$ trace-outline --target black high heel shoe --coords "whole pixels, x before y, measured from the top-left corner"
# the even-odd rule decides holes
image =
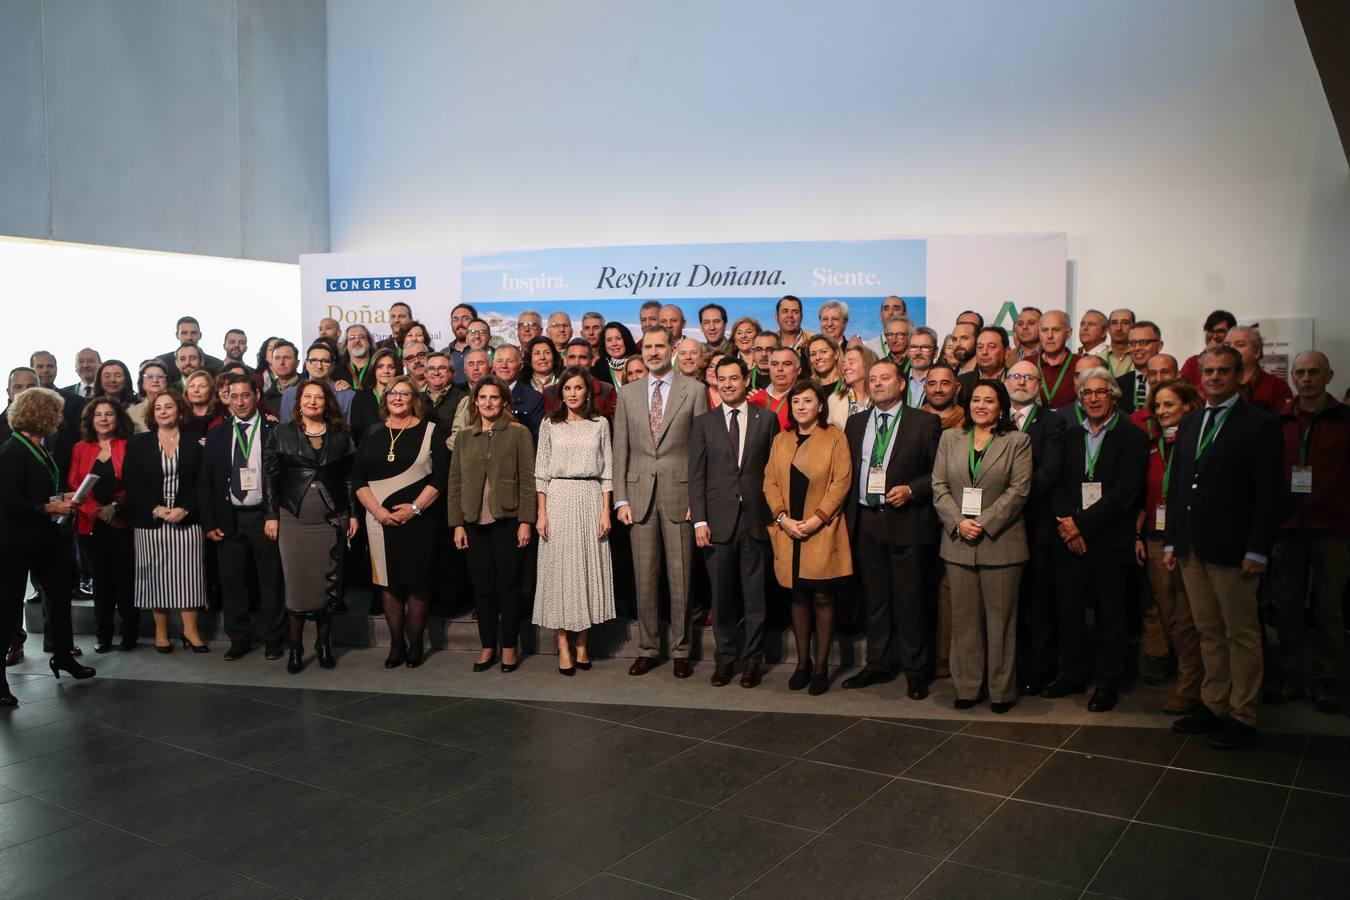
[[[61,671],[65,672],[78,680],[94,677],[96,671],[93,667],[84,666],[76,662],[73,657],[67,656],[60,658],[53,656],[49,658],[49,666],[54,676],[59,680]]]
[[[409,668],[417,668],[424,662],[425,648],[419,644],[416,649],[415,654],[410,647],[406,657],[406,666]]]
[[[405,664],[406,658],[406,645],[400,642],[399,644],[392,647],[388,657],[384,663],[384,667],[387,669],[397,668]]]
[[[198,644],[192,644],[184,634],[181,638],[182,645],[184,649],[190,649],[195,653],[202,654],[209,653],[209,647],[206,643]]]
[[[574,660],[574,664],[575,668],[584,671],[590,671],[592,668],[592,661],[588,660],[586,661]]]
[[[171,641],[170,643],[163,645],[156,643],[153,645],[156,651],[163,654],[170,654],[173,650],[173,645]]]
[[[289,655],[286,668],[289,674],[298,674],[303,668],[303,647],[292,646],[289,651]]]
[[[516,663],[508,663],[503,660],[500,667],[503,673],[508,673],[513,672],[518,669],[521,663],[520,655],[518,654]]]
[[[487,671],[493,667],[496,661],[497,656],[495,650],[490,657],[486,661],[480,662],[476,661],[473,665],[473,670],[475,673]]]
[[[321,668],[329,670],[334,669],[336,665],[336,660],[332,653],[331,644],[326,642],[320,642],[315,645],[317,660]]]

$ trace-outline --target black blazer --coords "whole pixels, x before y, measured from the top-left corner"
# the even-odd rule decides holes
[[[516,420],[527,427],[533,440],[537,443],[539,428],[543,420],[545,404],[543,395],[530,384],[527,376],[518,379],[511,391],[512,413]]]
[[[263,501],[269,518],[277,518],[282,506],[297,517],[303,500],[311,485],[315,483],[330,515],[342,519],[357,515],[358,507],[351,481],[351,471],[356,451],[355,444],[348,430],[330,430],[320,449],[316,450],[302,431],[303,425],[290,424],[276,427],[263,447]]]
[[[235,422],[231,418],[223,425],[207,432],[202,461],[202,469],[198,484],[198,502],[201,524],[207,532],[219,529],[227,535],[233,534],[236,526],[234,507],[230,499]],[[259,450],[263,453],[278,425],[262,415],[260,431],[256,439],[259,443]]]
[[[66,397],[66,404],[63,408],[62,421],[56,433],[48,442],[48,448],[58,465],[63,491],[68,479],[69,469],[73,447],[79,440],[79,412],[83,406],[83,400],[77,397],[73,399]],[[12,437],[12,430],[9,424],[8,405],[0,415],[0,444],[7,442]],[[78,408],[73,419],[70,415],[70,407],[77,404]]]
[[[356,391],[353,396],[349,416],[349,426],[355,441],[358,445],[365,435],[369,433],[372,428],[382,423],[379,411],[379,402],[373,389]],[[453,418],[453,409],[450,414]]]
[[[65,490],[64,476],[58,489],[53,489],[49,469],[37,460],[27,448],[11,435],[0,446],[0,553],[23,553],[43,550],[63,540],[61,528],[43,510],[50,497]],[[74,514],[67,520],[74,522]]]
[[[893,543],[901,545],[936,544],[939,527],[933,503],[931,480],[942,430],[938,415],[905,405],[893,439],[894,444],[886,474],[886,489],[905,484],[914,492],[911,500],[902,507],[883,506],[884,526]],[[869,461],[862,459],[862,443],[872,415],[872,409],[852,414],[844,426],[854,466],[854,477],[844,505],[850,536],[855,539],[858,522],[858,495],[860,478],[864,477]]]
[[[1198,462],[1194,459],[1203,421],[1203,409],[1186,417],[1179,427],[1169,485],[1164,543],[1172,546],[1178,558],[1193,553],[1202,561],[1219,565],[1238,566],[1249,552],[1269,557],[1277,529],[1283,474],[1282,470],[1283,440],[1277,417],[1239,398],[1209,448]]]
[[[1063,465],[1065,440],[1068,430],[1062,417],[1043,407],[1038,407],[1036,416],[1025,431],[1031,439],[1033,464],[1033,476],[1030,494],[1024,509],[1024,517],[1027,523],[1029,542],[1045,544],[1059,541],[1051,503],[1054,487],[1058,483]]]
[[[1124,414],[1118,412],[1116,423],[1104,437],[1093,478],[1102,485],[1102,498],[1087,509],[1083,509],[1081,486],[1086,479],[1086,432],[1078,425],[1067,432],[1064,443],[1062,469],[1052,492],[1051,503],[1054,517],[1072,516],[1087,545],[1086,559],[1089,563],[1128,566],[1135,562],[1134,542],[1136,517],[1145,495],[1149,450],[1148,440],[1143,431],[1132,424]],[[1067,555],[1068,550],[1056,534],[1055,544]]]
[[[747,403],[743,409],[741,425],[744,443],[740,468],[720,406],[716,414],[698,415],[694,419],[689,438],[689,490],[692,522],[707,522],[714,543],[727,543],[734,535],[738,520],[745,517],[745,526],[756,539],[768,542],[771,519],[763,488],[764,476],[773,440],[781,430],[777,415]]]
[[[1117,382],[1123,394],[1119,400],[1119,407],[1122,412],[1128,414],[1134,413],[1137,409],[1135,402],[1135,395],[1138,385],[1138,380],[1146,377],[1136,369],[1116,378]]]
[[[128,519],[133,528],[158,529],[164,522],[152,516],[152,509],[164,503],[161,455],[156,432],[134,434],[128,442],[124,464],[123,479],[128,499]],[[178,488],[175,505],[188,511],[182,525],[198,523],[198,483],[202,466],[203,449],[198,443],[180,436],[178,456]]]

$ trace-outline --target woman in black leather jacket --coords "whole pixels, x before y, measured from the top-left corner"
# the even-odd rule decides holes
[[[336,665],[331,648],[329,608],[343,597],[342,575],[346,543],[357,532],[356,504],[350,479],[355,446],[332,390],[326,383],[309,382],[299,391],[289,424],[279,425],[263,451],[263,487],[267,516],[265,534],[279,541],[285,585],[285,603],[288,613],[290,652],[287,668],[292,675],[303,669],[303,635],[305,619],[314,618],[317,629],[316,653],[320,667],[330,669]]]

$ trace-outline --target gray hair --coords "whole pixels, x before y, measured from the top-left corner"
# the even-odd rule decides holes
[[[542,322],[543,318],[537,310],[531,309],[525,309],[518,312],[517,320],[518,320],[527,316],[533,316]]]
[[[1262,334],[1257,326],[1240,325],[1230,330],[1230,336],[1232,331],[1241,331],[1247,333],[1256,347],[1259,356],[1263,354],[1264,350],[1264,343]]]
[[[829,300],[822,304],[818,309],[818,317],[820,313],[830,309],[837,309],[845,320],[849,320],[849,307],[844,301],[836,300]]]
[[[939,337],[938,333],[932,328],[927,326],[920,326],[911,332],[911,343],[913,338],[919,335],[923,335],[931,338],[934,343],[936,349],[940,349],[942,345],[942,341]]]
[[[915,331],[912,320],[908,316],[903,315],[899,316],[894,316],[887,319],[883,326],[883,333],[886,326],[894,323],[904,323],[907,327],[908,333],[912,336]]]
[[[1080,400],[1084,387],[1090,379],[1097,378],[1105,380],[1114,399],[1119,400],[1122,395],[1122,391],[1116,379],[1108,369],[1099,366],[1086,370],[1079,375],[1077,394]]]

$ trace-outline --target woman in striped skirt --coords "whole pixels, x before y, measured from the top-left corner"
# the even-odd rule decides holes
[[[203,565],[203,535],[197,519],[197,484],[203,450],[195,440],[182,438],[182,427],[190,411],[182,394],[172,388],[154,396],[146,412],[146,433],[134,435],[128,443],[124,465],[124,481],[128,498],[129,518],[134,530],[135,556],[135,607],[153,611],[156,649],[167,654],[172,648],[168,633],[169,610],[181,611],[183,645],[203,654],[208,650],[198,631],[198,610],[206,604]]]

